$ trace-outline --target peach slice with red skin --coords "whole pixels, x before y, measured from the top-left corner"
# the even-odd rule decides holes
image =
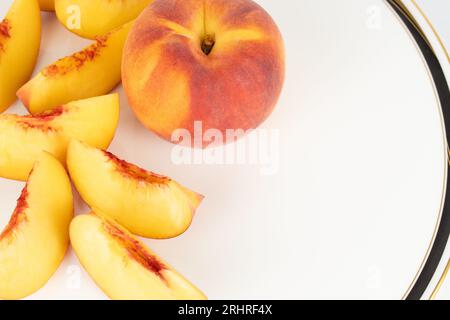
[[[17,91],[17,95],[22,102],[27,108],[31,114],[41,113],[72,101],[89,98],[109,93],[121,80],[121,67],[122,49],[132,23],[131,22],[103,36],[97,38],[94,43],[80,51],[70,56],[65,57],[46,67]]]
[[[15,0],[11,6],[4,20],[0,22],[0,113],[7,109],[17,99],[16,92],[22,85],[28,81],[34,69],[39,53],[41,34],[41,19],[39,6],[37,0]]]
[[[44,152],[37,161],[26,185],[23,190],[8,224],[0,235],[0,299],[19,299],[28,296],[43,286],[57,269],[63,259],[69,243],[69,227],[73,214],[73,202],[71,185],[65,169],[59,161],[49,154]]]
[[[80,139],[100,148],[107,148],[114,136],[119,117],[119,99],[118,94],[110,95],[72,102],[47,112],[33,116],[29,115],[23,116],[11,114],[0,114],[0,177],[18,180],[26,180],[34,162],[43,150],[49,152],[65,164],[67,145],[72,138]]]
[[[164,262],[124,228],[105,217],[93,213],[79,216],[72,221],[70,228],[70,237],[73,248],[81,263],[100,288],[112,299],[127,300],[172,300],[176,299],[189,300],[203,300],[207,297],[198,289],[166,263]]]
[[[143,169],[120,159],[108,152],[88,146],[88,144],[73,140],[68,147],[67,158],[67,165],[71,178],[81,196],[96,212],[100,212],[118,222],[134,234],[148,238],[163,239],[175,237],[185,232],[191,224],[195,212],[204,197],[188,189],[171,179]]]

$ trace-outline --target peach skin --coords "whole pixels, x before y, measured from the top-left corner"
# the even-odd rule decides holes
[[[163,239],[175,237],[185,232],[192,222],[193,216],[203,197],[167,177],[155,174],[119,159],[111,153],[91,147],[87,144],[72,139],[67,152],[67,167],[73,182],[81,196],[94,211],[99,212],[115,220],[134,234],[148,238]]]
[[[39,53],[41,34],[41,19],[39,5],[37,0],[15,0],[7,14],[4,20],[0,22],[0,113],[7,109],[16,99],[16,92],[24,83],[28,81],[34,69]]]
[[[56,14],[60,22],[70,31],[82,37],[91,39],[103,35],[112,30],[126,23],[135,19],[152,0],[62,0],[55,0],[55,8]]]
[[[72,102],[45,113],[32,116],[21,116],[10,114],[0,114],[0,177],[19,180],[26,180],[35,160],[43,150],[49,152],[65,164],[67,146],[71,138],[76,138],[102,148],[107,148],[114,136],[119,117],[119,99],[118,94],[109,95]]]
[[[206,299],[205,295],[187,280],[159,258],[142,243],[122,227],[110,220],[97,214],[92,213],[88,215],[82,215],[75,218],[70,225],[70,239],[75,252],[83,266],[97,284],[110,298],[120,300],[173,300],[177,299],[188,300],[202,300]]]
[[[176,129],[187,129],[194,135],[194,122],[201,121],[204,130],[217,129],[224,133],[228,129],[253,129],[259,126],[272,112],[278,100],[284,81],[285,68],[284,45],[278,28],[267,12],[252,0],[156,0],[137,18],[125,45],[122,66],[122,80],[129,102],[137,117],[146,127],[165,139],[171,140],[171,136]]]
[[[58,268],[64,257],[69,244],[69,227],[73,214],[73,202],[71,185],[65,169],[60,162],[48,153],[43,152],[37,161],[25,187],[18,201],[9,223],[0,235],[0,299],[21,299],[33,293],[42,287]]]
[[[48,66],[41,71],[32,79],[18,90],[17,95],[32,115],[33,114],[40,113],[75,100],[85,99],[109,93],[121,80],[121,72],[120,68],[122,52],[124,43],[132,24],[131,22],[123,26],[102,37],[97,38],[96,42],[83,50],[72,55],[64,58]]]

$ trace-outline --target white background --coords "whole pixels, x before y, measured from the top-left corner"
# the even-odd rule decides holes
[[[380,0],[349,0],[345,1],[317,0],[288,1],[258,0],[278,22],[285,39],[287,51],[287,73],[285,89],[275,112],[261,128],[279,131],[280,138],[275,150],[279,158],[279,170],[272,176],[262,175],[259,166],[245,165],[218,166],[174,165],[171,156],[172,146],[146,131],[134,117],[120,88],[122,107],[121,122],[110,150],[125,159],[157,172],[167,174],[206,196],[190,230],[179,238],[166,241],[145,240],[154,250],[207,293],[210,298],[273,298],[401,298],[417,273],[433,234],[441,201],[445,162],[440,116],[432,86],[419,52],[393,12]],[[30,298],[106,298],[79,265],[72,251],[47,285]],[[80,49],[90,41],[79,39],[63,29],[52,15],[45,15],[41,55],[36,71],[57,59]],[[23,184],[0,180],[1,211],[0,226],[5,226]],[[25,113],[18,102],[9,112]],[[77,201],[77,214],[87,210],[81,201]],[[4,14],[9,0],[0,4],[0,14]]]

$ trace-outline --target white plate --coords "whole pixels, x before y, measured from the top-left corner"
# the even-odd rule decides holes
[[[388,298],[398,299],[406,296],[420,273],[440,222],[447,177],[447,147],[439,99],[423,54],[400,18],[386,2],[381,0],[308,0],[288,1],[258,0],[277,22],[285,38],[287,57],[287,75],[284,90],[276,111],[262,127],[260,132],[269,134],[271,145],[269,161],[256,164],[209,165],[205,164],[176,164],[172,155],[173,146],[145,130],[131,112],[121,87],[117,89],[122,98],[120,125],[110,151],[125,159],[157,172],[168,175],[206,196],[191,228],[180,238],[163,241],[145,240],[150,247],[203,290],[212,299]],[[106,298],[80,266],[71,250],[61,267],[47,285],[30,298],[36,299],[99,299]],[[52,15],[44,13],[42,49],[36,72],[56,59],[80,49],[88,43],[65,30]],[[6,226],[23,183],[0,179],[0,227]],[[0,16],[4,15],[12,0],[0,2]],[[26,113],[19,102],[7,112]],[[87,212],[87,207],[78,199],[77,214]],[[237,145],[229,145],[228,151]]]

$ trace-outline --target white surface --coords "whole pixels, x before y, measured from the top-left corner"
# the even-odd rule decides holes
[[[278,130],[280,134],[279,154],[280,164],[278,173],[270,176],[261,175],[260,167],[248,165],[208,166],[189,165],[177,166],[171,160],[172,146],[143,129],[130,110],[123,95],[120,127],[110,150],[121,157],[155,171],[169,175],[207,196],[190,230],[178,239],[163,241],[146,241],[154,250],[207,293],[210,298],[266,299],[302,298],[401,298],[412,281],[424,257],[433,233],[439,211],[444,177],[445,149],[434,91],[419,52],[395,15],[382,0],[352,0],[342,1],[320,0],[282,1],[260,0],[261,4],[270,12],[281,28],[287,47],[287,77],[284,92],[277,109],[263,127]],[[92,299],[105,297],[78,265],[76,257],[70,251],[66,260],[48,284],[30,298]],[[89,42],[75,37],[63,29],[53,16],[45,14],[42,51],[37,70],[60,57],[80,49]],[[7,223],[23,184],[1,179],[0,184],[0,227]],[[11,0],[0,2],[0,15],[4,14]],[[25,112],[18,102],[9,112]],[[78,201],[78,214],[88,210]]]

